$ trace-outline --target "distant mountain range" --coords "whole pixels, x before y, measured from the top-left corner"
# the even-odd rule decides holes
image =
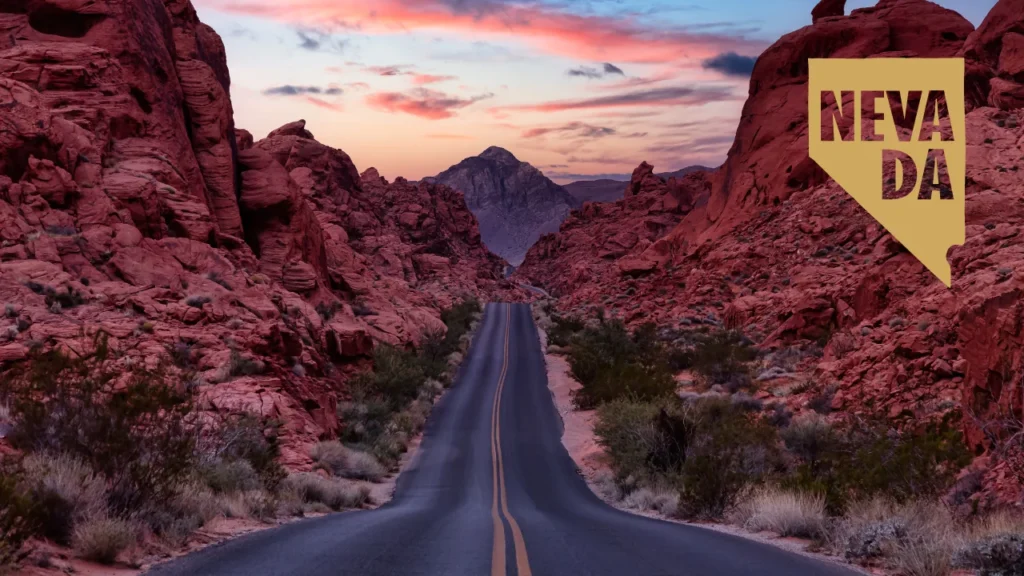
[[[581,203],[586,202],[612,202],[622,198],[627,184],[630,179],[630,175],[623,175],[622,180],[612,179],[585,180],[573,182],[563,186],[569,193]],[[705,166],[693,165],[676,171],[656,174],[667,180],[672,177],[681,177],[692,172],[711,169]]]
[[[436,176],[425,180],[443,184],[462,192],[469,208],[478,220],[483,242],[494,253],[504,258],[512,265],[520,264],[531,246],[544,234],[558,231],[560,224],[572,210],[581,206],[582,202],[528,163],[519,161],[511,152],[499,147],[490,147],[478,156],[467,158]]]

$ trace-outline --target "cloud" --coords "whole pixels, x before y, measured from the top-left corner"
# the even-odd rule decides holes
[[[314,86],[281,85],[265,89],[262,93],[268,96],[287,96],[310,95],[318,95],[337,96],[343,93],[342,89],[334,86],[325,88]]]
[[[425,85],[449,81],[458,79],[456,76],[446,75],[418,74],[414,74],[412,80],[413,83],[417,85]]]
[[[476,137],[469,135],[461,134],[439,133],[429,134],[425,137],[432,139],[455,140],[472,140]]]
[[[593,79],[600,78],[604,75],[599,71],[597,69],[583,66],[579,66],[579,67],[571,69],[567,72],[567,75],[575,77],[583,77]]]
[[[613,135],[617,132],[614,128],[596,126],[580,122],[571,122],[566,124],[554,127],[540,127],[527,130],[522,133],[522,137],[528,139],[541,137],[550,134],[567,134],[574,138],[599,138]]]
[[[568,71],[567,74],[574,77],[583,77],[591,79],[595,79],[602,78],[608,75],[614,75],[625,76],[624,70],[610,63],[603,64],[601,69],[585,66],[579,66]]]
[[[467,107],[479,101],[492,97],[492,94],[485,94],[469,98],[462,98],[437,91],[424,88],[417,88],[406,93],[390,92],[384,92],[368,95],[366,101],[370,106],[390,112],[400,112],[428,119],[437,120],[455,117],[454,111]]]
[[[609,75],[616,75],[625,76],[624,71],[620,68],[610,63],[603,63],[603,70],[604,74]]]
[[[332,111],[339,112],[343,111],[343,108],[341,104],[329,102],[312,96],[307,96],[306,101],[318,107]]]
[[[727,52],[715,56],[702,62],[702,68],[717,71],[726,75],[734,76],[749,77],[753,71],[756,61],[756,57],[744,56],[738,54],[734,52]]]
[[[295,31],[299,38],[299,47],[309,51],[319,51],[339,54],[345,51],[348,45],[348,40],[338,38],[333,34],[319,30],[310,28],[298,28]]]
[[[688,87],[671,87],[642,91],[634,91],[586,99],[551,101],[534,104],[511,106],[492,109],[496,114],[511,111],[553,112],[572,110],[649,106],[666,106],[699,105],[734,98],[729,89],[710,86],[694,88]]]
[[[389,77],[414,74],[412,71],[408,70],[412,66],[404,65],[391,65],[387,66],[366,66],[365,70],[380,76]]]
[[[363,91],[367,90],[371,87],[368,83],[364,82],[352,82],[344,85],[354,90]]]
[[[599,62],[614,54],[618,61],[632,63],[666,63],[695,58],[706,59],[726,52],[746,52],[763,49],[765,42],[725,33],[694,31],[679,27],[654,27],[619,14],[573,13],[566,2],[502,2],[494,0],[338,0],[305,0],[299,3],[286,3],[279,0],[206,0],[210,8],[316,27],[326,22],[335,28],[358,29],[363,33],[406,33],[419,30],[435,32],[439,30],[471,37],[482,35],[519,39],[546,53]]]

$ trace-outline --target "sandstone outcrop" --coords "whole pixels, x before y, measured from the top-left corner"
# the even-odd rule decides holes
[[[315,141],[302,120],[282,127],[260,141],[234,127],[225,52],[217,33],[199,22],[188,0],[31,0],[0,3],[0,250],[0,370],[28,358],[33,348],[85,349],[97,334],[107,333],[125,362],[153,366],[172,357],[195,374],[206,411],[251,411],[280,422],[283,460],[292,467],[308,466],[308,445],[337,431],[336,405],[351,372],[366,365],[375,343],[414,344],[426,330],[444,329],[438,311],[466,293],[488,298],[510,286],[500,278],[504,263],[482,246],[478,226],[460,194],[444,186],[385,181],[358,173],[347,154]],[[235,370],[239,357],[263,368],[255,373]]]

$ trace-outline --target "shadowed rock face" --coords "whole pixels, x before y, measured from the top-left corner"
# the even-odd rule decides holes
[[[477,225],[460,194],[444,186],[383,181],[371,168],[361,176],[346,153],[318,143],[301,120],[282,127],[260,141],[234,126],[225,53],[217,33],[200,23],[189,0],[0,0],[0,272],[0,372],[28,358],[31,346],[84,349],[103,331],[128,362],[153,366],[181,343],[192,351],[189,369],[199,374],[203,409],[224,412],[252,412],[281,421],[282,460],[292,467],[309,466],[308,446],[338,430],[336,407],[350,374],[366,365],[376,342],[408,345],[429,330],[444,329],[438,311],[465,293],[501,299],[503,262],[483,247]],[[261,362],[265,368],[259,375],[232,375],[228,371],[232,349]],[[46,288],[62,293],[70,289],[82,297],[67,309],[48,301]]]
[[[521,262],[530,246],[542,235],[556,230],[572,209],[579,207],[581,203],[560,186],[551,181],[530,164],[521,162],[509,151],[492,146],[478,156],[468,158],[438,175],[434,180],[462,192],[470,209],[479,221],[482,238],[488,248],[515,266]]]
[[[629,185],[627,180],[600,179],[573,182],[563,187],[580,202],[614,202],[623,198]],[[667,180],[674,177],[680,179],[688,174],[701,171],[710,171],[711,169],[705,166],[693,165],[671,172],[657,174],[660,178]]]
[[[924,0],[882,0],[875,6],[840,15],[838,2],[814,24],[785,35],[759,57],[735,140],[724,165],[708,174],[710,191],[664,233],[664,216],[653,211],[660,187],[649,166],[639,166],[628,189],[638,193],[612,204],[591,204],[534,247],[515,275],[556,295],[562,313],[593,314],[596,308],[634,324],[653,321],[673,332],[708,326],[740,329],[765,349],[797,357],[793,380],[770,380],[762,394],[784,390],[781,401],[797,412],[831,383],[837,387],[830,408],[848,414],[888,416],[898,422],[919,423],[962,406],[965,437],[979,453],[991,448],[980,426],[1014,413],[1020,419],[1024,360],[1024,273],[1024,184],[1024,99],[1019,98],[1024,72],[1021,32],[1024,28],[1024,0],[1000,0],[976,32],[962,16]],[[954,285],[948,290],[807,157],[807,58],[946,57],[964,55],[969,113],[966,119],[967,162],[966,243],[949,249]],[[982,506],[997,501],[1019,501],[1024,454],[979,459],[985,488],[970,498]],[[817,383],[806,392],[790,393],[787,388],[799,380]]]

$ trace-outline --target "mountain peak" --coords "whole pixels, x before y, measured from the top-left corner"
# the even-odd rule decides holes
[[[511,152],[503,148],[495,146],[491,146],[479,155],[480,158],[492,160],[505,164],[519,164],[520,162]]]

